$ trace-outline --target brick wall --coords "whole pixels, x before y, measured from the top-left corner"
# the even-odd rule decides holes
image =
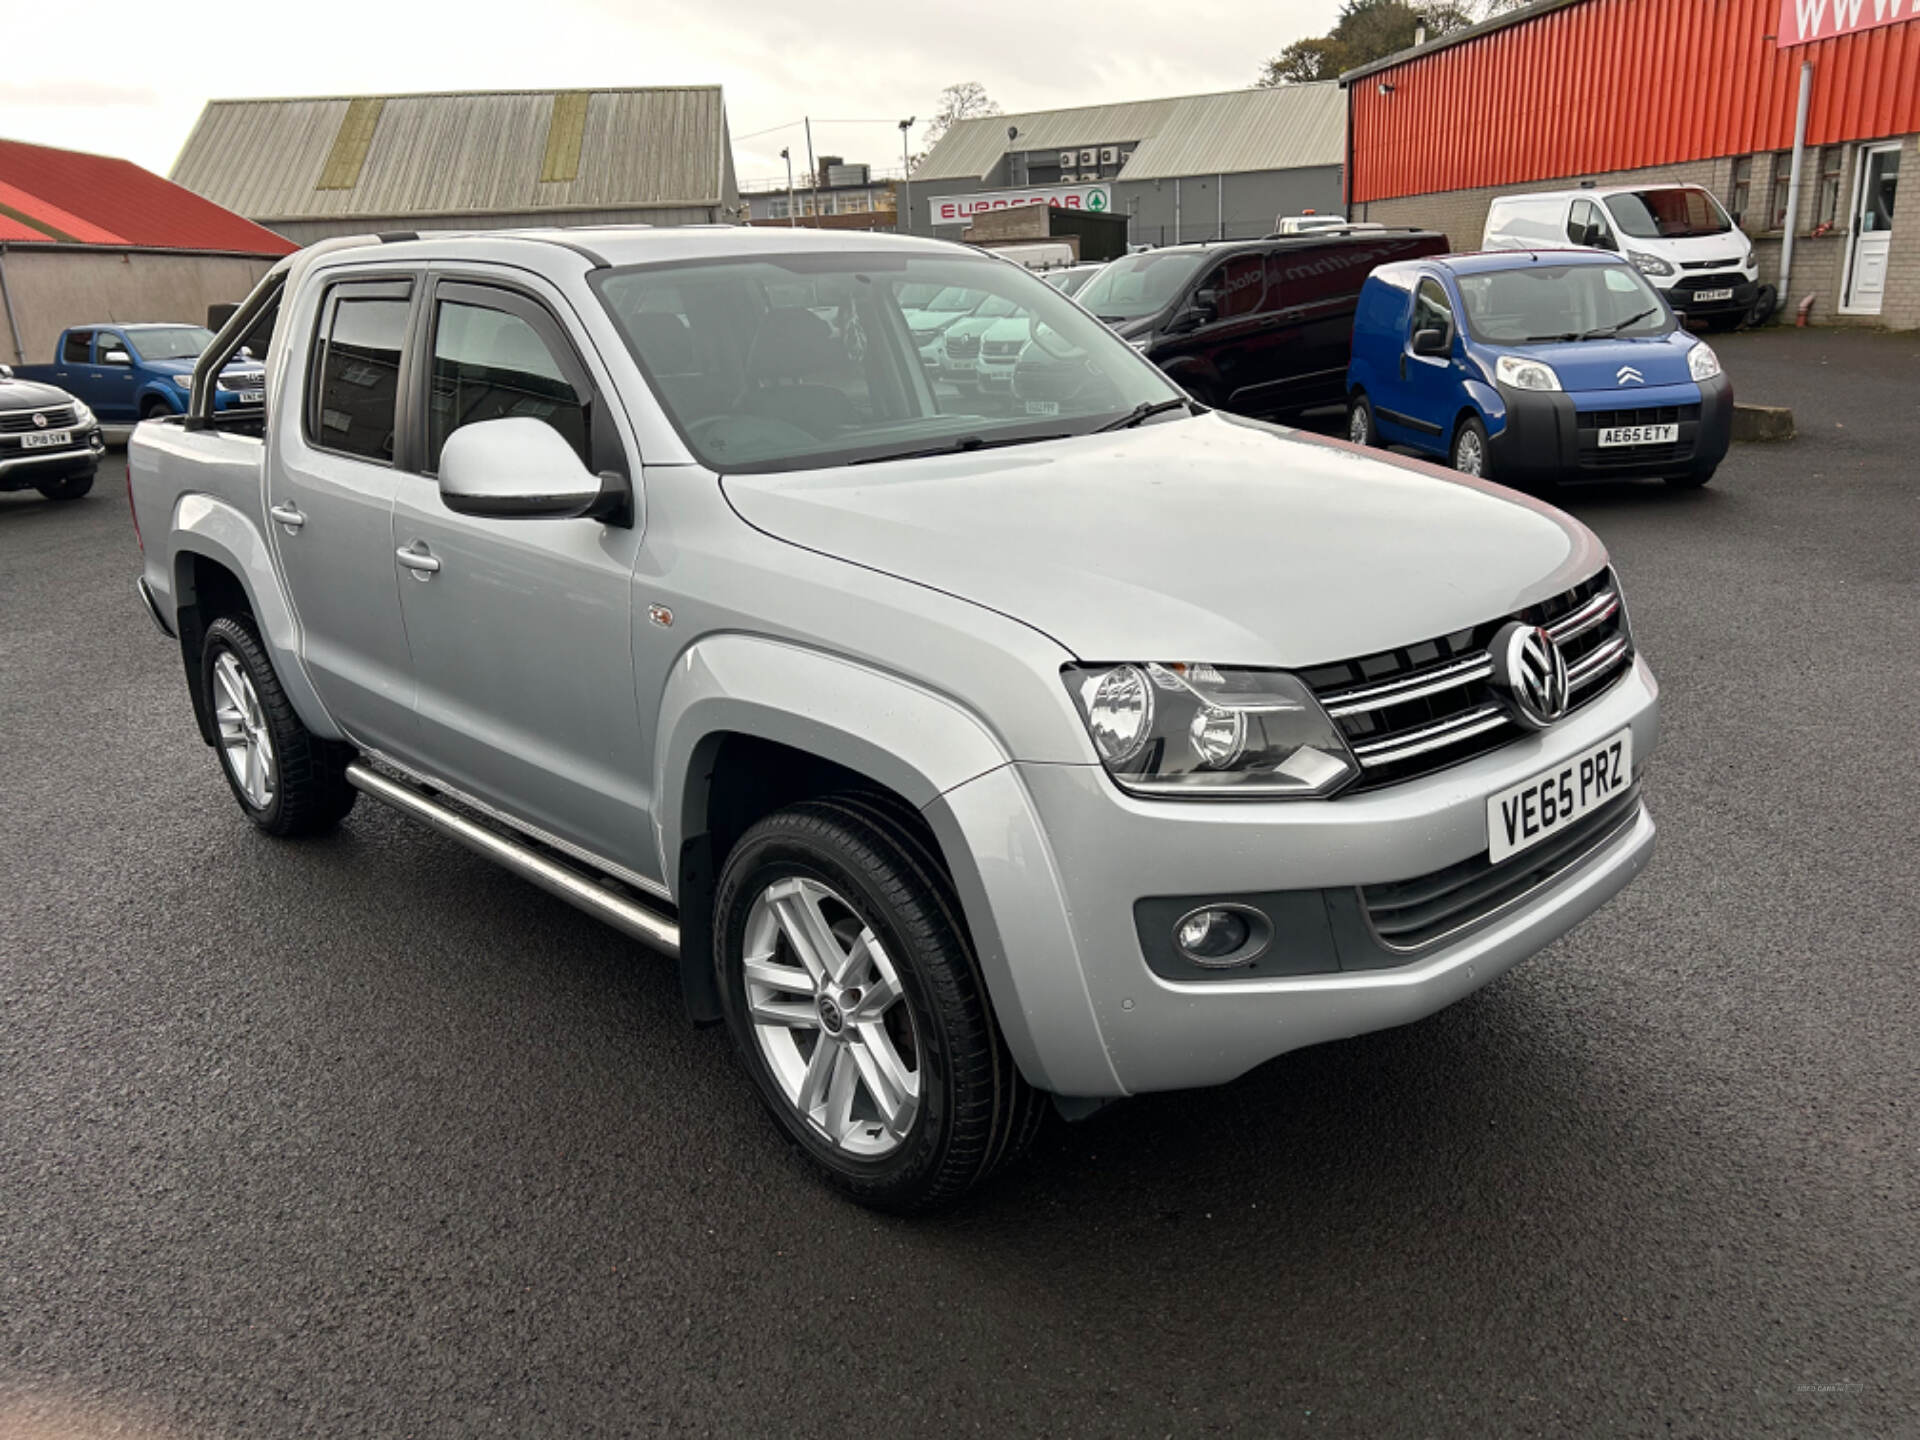
[[[1856,323],[1900,329],[1920,328],[1920,185],[1908,184],[1896,204],[1884,304],[1878,317],[1844,316],[1837,309],[1850,237],[1841,230],[1818,238],[1808,234],[1815,212],[1820,169],[1818,148],[1809,147],[1802,168],[1793,274],[1781,294],[1787,322],[1801,298],[1810,293],[1816,297],[1811,317],[1818,323]],[[1479,247],[1490,202],[1496,195],[1575,187],[1587,179],[1603,185],[1664,181],[1702,185],[1727,204],[1736,157],[1721,158],[1650,168],[1381,200],[1357,206],[1353,218],[1442,230],[1457,251]],[[1779,232],[1749,232],[1753,236],[1763,282],[1777,285],[1782,244]],[[1750,210],[1762,214],[1770,182],[1771,155],[1754,157]],[[1840,205],[1842,228],[1853,189],[1857,147],[1849,144],[1841,176]],[[1903,165],[1920,172],[1920,154],[1914,154],[1914,137],[1906,137]]]

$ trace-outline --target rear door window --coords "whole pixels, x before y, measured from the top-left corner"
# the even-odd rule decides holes
[[[92,331],[68,331],[60,357],[63,363],[74,364],[88,364],[91,360]]]
[[[390,465],[394,461],[400,376],[406,332],[411,311],[410,281],[341,283],[329,292],[322,310],[308,417],[308,438],[315,446]]]

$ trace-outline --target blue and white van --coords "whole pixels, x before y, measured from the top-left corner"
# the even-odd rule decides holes
[[[1368,278],[1357,308],[1348,378],[1349,438],[1358,444],[1399,446],[1424,452],[1466,473],[1522,488],[1544,488],[1562,481],[1655,476],[1691,488],[1707,483],[1729,448],[1733,393],[1712,348],[1681,326],[1671,309],[1634,266],[1613,255],[1593,250],[1536,250],[1444,256],[1381,265]]]

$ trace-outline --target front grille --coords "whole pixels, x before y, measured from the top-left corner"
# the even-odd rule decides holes
[[[1495,865],[1484,853],[1416,879],[1361,887],[1361,897],[1374,932],[1385,946],[1400,950],[1417,949],[1483,920],[1518,901],[1601,848],[1630,822],[1639,807],[1639,786],[1637,782],[1624,793],[1555,836]]]
[[[1747,283],[1744,275],[1736,271],[1732,273],[1720,274],[1687,275],[1678,280],[1672,288],[1678,291],[1689,292],[1707,289],[1737,288]]]
[[[30,432],[42,429],[57,429],[73,427],[77,420],[76,411],[72,405],[60,405],[41,409],[0,413],[0,434],[13,434]],[[44,426],[34,424],[35,414],[43,415],[46,422]]]
[[[1682,270],[1696,271],[1725,269],[1737,269],[1741,263],[1738,256],[1719,259],[1682,263]]]
[[[1017,340],[1009,341],[988,341],[983,344],[982,351],[987,356],[1011,358],[1018,355],[1025,342]]]
[[[978,336],[949,336],[946,347],[949,358],[958,359],[972,359],[978,351],[981,343]]]
[[[1698,422],[1701,407],[1697,404],[1630,409],[1585,411],[1577,412],[1576,421],[1579,431],[1647,425]]]
[[[1341,729],[1363,772],[1345,793],[1373,789],[1429,774],[1502,746],[1523,733],[1491,687],[1494,663],[1487,649],[1497,631],[1511,619],[1547,628],[1568,665],[1571,711],[1589,704],[1626,673],[1634,650],[1612,571],[1604,569],[1580,585],[1548,601],[1433,640],[1298,672]]]

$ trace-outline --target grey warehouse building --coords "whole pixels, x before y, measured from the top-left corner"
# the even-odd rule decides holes
[[[955,124],[911,175],[912,231],[955,238],[976,209],[1046,201],[1128,216],[1130,244],[1162,245],[1194,240],[1252,238],[1269,233],[1278,214],[1344,214],[1345,107],[1336,82],[1327,82],[969,119]]]
[[[170,175],[176,183],[302,245],[333,235],[409,229],[487,229],[632,223],[679,224],[737,221],[744,213],[735,177],[723,98],[718,85],[575,91],[525,91],[212,101],[205,107]]]

